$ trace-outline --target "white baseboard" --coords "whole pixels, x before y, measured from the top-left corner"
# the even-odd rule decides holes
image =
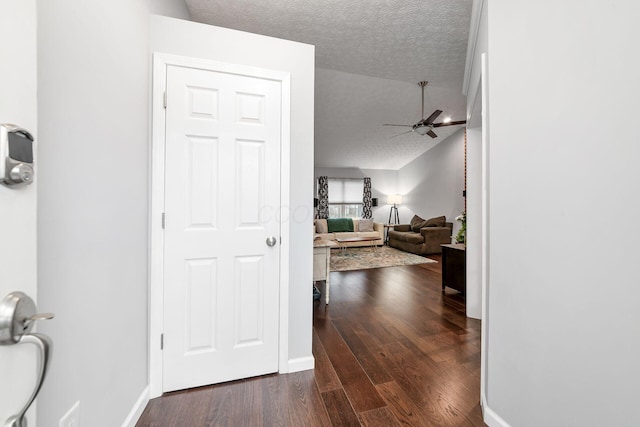
[[[134,427],[142,414],[146,406],[150,399],[150,389],[148,385],[147,385],[142,392],[125,420],[122,425],[122,427]]]
[[[288,372],[290,373],[314,369],[315,361],[313,355],[308,357],[299,358],[293,359],[288,360]]]
[[[483,419],[486,424],[490,427],[510,427],[510,425],[504,420],[494,411],[489,407],[485,396],[482,392],[481,400],[481,404],[483,411]]]

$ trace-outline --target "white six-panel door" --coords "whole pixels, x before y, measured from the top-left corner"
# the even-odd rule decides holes
[[[270,373],[278,370],[280,157],[281,129],[281,82],[262,78],[186,67],[168,66],[166,93],[164,286],[164,315],[163,390],[169,391]],[[275,246],[267,246],[266,239],[275,236]]]

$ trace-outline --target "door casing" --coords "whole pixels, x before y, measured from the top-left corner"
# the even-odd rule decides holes
[[[162,395],[163,378],[161,340],[163,320],[163,296],[164,234],[162,226],[162,216],[164,208],[165,144],[165,120],[164,95],[166,88],[166,70],[169,65],[243,75],[280,81],[282,90],[281,139],[281,185],[280,192],[281,200],[280,213],[281,243],[280,247],[279,322],[279,361],[278,372],[284,373],[288,372],[289,298],[289,241],[290,231],[288,219],[287,204],[290,199],[290,73],[244,66],[162,53],[153,53],[152,84],[152,131],[150,165],[150,213],[149,276],[149,384],[150,399]]]

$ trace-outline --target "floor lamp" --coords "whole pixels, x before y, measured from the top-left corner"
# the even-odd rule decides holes
[[[387,203],[391,205],[388,224],[400,224],[398,210],[397,205],[402,203],[402,196],[397,194],[395,195],[389,195],[387,199]]]

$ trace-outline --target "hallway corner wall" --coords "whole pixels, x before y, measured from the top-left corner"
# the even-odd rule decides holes
[[[54,346],[51,369],[38,400],[38,418],[43,426],[55,425],[76,401],[80,401],[80,425],[107,427],[121,425],[148,383],[147,340],[148,128],[149,78],[148,33],[149,2],[145,0],[123,0],[80,2],[68,0],[38,1],[38,90],[39,144],[38,258],[40,306],[56,313],[56,319],[42,324],[41,330],[52,337]]]

